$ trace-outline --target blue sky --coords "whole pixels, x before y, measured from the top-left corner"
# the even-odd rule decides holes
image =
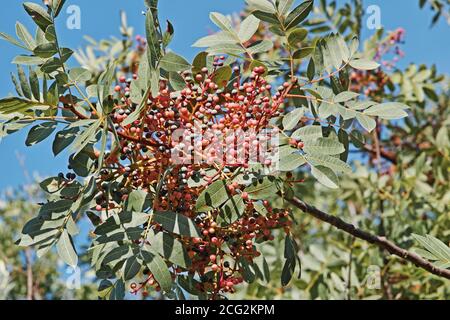
[[[401,64],[405,65],[410,62],[436,64],[441,72],[450,73],[450,61],[448,53],[450,49],[450,27],[443,21],[433,28],[429,28],[432,14],[429,10],[422,11],[418,9],[418,0],[366,0],[366,5],[376,4],[380,6],[382,15],[382,23],[389,31],[403,26],[407,31],[405,49],[407,56]],[[81,30],[68,30],[65,26],[66,15],[64,11],[60,17],[59,33],[62,44],[75,49],[85,44],[83,35],[89,35],[97,39],[119,34],[118,27],[120,22],[119,12],[122,8],[127,12],[129,24],[135,27],[136,31],[142,34],[144,21],[141,13],[144,8],[143,0],[67,0],[68,4],[80,5],[82,17]],[[160,0],[162,20],[169,19],[175,26],[175,37],[171,48],[191,59],[198,50],[191,47],[192,43],[206,33],[212,26],[208,17],[209,12],[214,11],[225,13],[236,12],[243,8],[244,0]],[[66,169],[66,155],[63,154],[56,158],[52,158],[50,141],[27,149],[24,145],[26,131],[7,137],[0,142],[0,190],[8,186],[17,187],[27,181],[15,153],[21,154],[25,159],[25,164],[30,174],[37,173],[43,176],[55,174]],[[0,22],[0,31],[14,34],[15,21],[20,21],[28,27],[32,27],[32,22],[23,9],[19,0],[3,1]],[[15,55],[24,53],[4,41],[0,41],[0,96],[3,97],[14,91],[8,74],[15,71],[15,66],[9,63]],[[372,31],[365,30],[364,37],[370,36]]]

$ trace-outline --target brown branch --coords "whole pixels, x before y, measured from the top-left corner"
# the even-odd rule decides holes
[[[379,151],[381,156],[382,157],[387,160],[394,164],[397,164],[397,160],[395,154],[380,147]],[[377,153],[377,150],[372,146],[367,144],[365,145],[364,146],[364,150],[371,153]]]
[[[450,279],[450,270],[438,268],[428,261],[425,260],[416,254],[408,251],[401,248],[384,237],[378,236],[357,228],[354,225],[350,224],[335,216],[330,215],[294,197],[291,199],[286,199],[294,206],[320,220],[332,225],[333,226],[358,238],[366,241],[372,244],[374,244],[386,250],[390,253],[410,262],[417,266],[430,272],[431,273],[443,278]]]

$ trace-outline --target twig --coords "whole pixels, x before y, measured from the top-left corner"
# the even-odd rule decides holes
[[[338,229],[348,233],[355,237],[376,245],[386,250],[390,253],[412,263],[418,267],[428,271],[433,274],[450,280],[450,270],[438,268],[428,261],[422,258],[416,254],[408,251],[401,248],[384,237],[378,236],[357,228],[354,225],[350,224],[335,216],[330,215],[294,197],[294,198],[286,200],[299,209],[326,223],[330,224]]]
[[[387,160],[393,164],[397,164],[397,160],[395,154],[380,147],[379,151],[381,156],[382,157]],[[364,150],[371,153],[377,153],[377,150],[372,146],[367,144],[365,145],[364,146]]]

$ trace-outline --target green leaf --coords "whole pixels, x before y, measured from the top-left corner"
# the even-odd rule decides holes
[[[70,209],[73,204],[73,201],[64,199],[65,200],[59,200],[45,203],[41,208],[39,212],[39,216],[44,217],[51,217],[53,213],[54,215],[56,212],[57,216],[61,216],[61,213],[65,213]]]
[[[352,110],[364,110],[376,104],[375,102],[371,101],[349,101],[351,102],[347,103],[348,108]]]
[[[57,38],[55,29],[53,25],[49,25],[51,26],[48,26],[46,31],[45,34],[45,39],[50,42],[56,42]]]
[[[349,153],[350,146],[349,145],[349,135],[345,129],[341,128],[338,131],[338,141],[342,144],[344,148],[344,152],[340,154],[340,159],[345,162],[347,162]]]
[[[121,279],[120,279],[116,281],[116,282],[110,293],[109,298],[111,300],[123,300],[125,297],[125,284],[123,280]]]
[[[286,29],[289,29],[296,26],[305,20],[311,11],[313,7],[313,1],[311,0],[307,0],[299,5],[290,12],[286,19],[285,23]]]
[[[239,259],[238,261],[241,267],[240,268],[241,271],[240,272],[245,281],[249,283],[253,283],[255,281],[256,277],[255,273],[250,266],[250,262],[246,259],[243,257],[239,257]]]
[[[245,190],[248,194],[250,199],[257,200],[262,199],[266,199],[266,198],[274,195],[278,192],[278,188],[274,180],[276,180],[274,178],[270,177],[265,177],[260,181],[256,181],[246,188]]]
[[[346,163],[337,158],[327,155],[321,155],[317,154],[315,155],[307,155],[305,156],[308,162],[310,162],[312,166],[322,166],[327,167],[331,169],[335,172],[349,173],[352,171],[350,166]]]
[[[208,57],[208,53],[206,52],[199,52],[195,57],[192,64],[193,66],[193,73],[197,73],[201,72],[201,69],[205,67],[207,67],[207,59],[212,57]]]
[[[18,37],[25,45],[28,50],[32,51],[34,50],[36,46],[36,42],[25,26],[19,22],[17,22],[16,25],[16,34]]]
[[[95,167],[95,163],[94,162],[86,152],[79,152],[78,154],[69,158],[69,163],[72,168],[76,174],[82,177],[86,177],[90,175],[93,171]]]
[[[50,74],[62,67],[62,62],[59,58],[53,57],[49,59],[41,66],[42,73],[43,72],[47,74]]]
[[[278,11],[281,15],[285,16],[289,11],[293,4],[295,0],[279,0],[278,3]]]
[[[254,202],[253,204],[256,211],[263,216],[267,216],[268,212],[269,213],[265,205],[264,204],[258,201],[259,202]]]
[[[36,144],[44,140],[50,136],[54,131],[55,130],[57,125],[56,122],[46,122],[39,124],[30,129],[26,140],[26,144],[27,146],[31,146]]]
[[[34,112],[34,110],[47,110],[52,107],[40,102],[32,101],[15,97],[11,97],[13,98],[8,98],[0,99],[0,114],[14,114],[12,113],[28,114],[32,115]]]
[[[186,83],[184,79],[181,75],[176,72],[170,72],[169,75],[169,80],[170,84],[175,91],[179,91],[185,88],[186,87]]]
[[[126,260],[124,267],[123,277],[125,281],[133,279],[139,272],[141,268],[141,264],[135,256],[132,256]]]
[[[105,255],[103,259],[102,264],[109,264],[112,262],[116,263],[121,261],[125,259],[130,256],[130,248],[128,244],[124,244],[114,248]]]
[[[156,25],[155,20],[152,14],[146,14],[146,33],[148,48],[147,52],[149,64],[152,69],[156,69],[157,63],[161,56],[161,50],[158,33]]]
[[[264,256],[260,254],[260,256],[253,259],[253,264],[252,266],[254,270],[256,275],[263,281],[267,283],[271,282],[270,281],[270,269],[268,264]]]
[[[170,292],[172,287],[172,280],[171,275],[165,262],[149,245],[145,245],[143,250],[141,251],[141,255],[145,263],[152,274],[164,292]]]
[[[359,45],[359,40],[357,36],[353,37],[350,43],[349,52],[350,50],[350,55],[352,56],[358,51]]]
[[[17,93],[20,97],[23,97],[24,95],[21,88],[19,83],[15,75],[13,74],[15,73],[11,73],[11,79],[14,85],[15,89]]]
[[[372,118],[368,116],[361,113],[357,113],[356,118],[363,128],[370,132],[375,129],[376,125],[376,121]]]
[[[34,54],[39,57],[44,58],[49,58],[53,56],[58,52],[57,49],[56,44],[54,43],[48,42],[50,43],[45,43],[37,46],[33,51]]]
[[[276,10],[274,6],[270,1],[266,0],[246,0],[247,4],[252,8],[254,9],[264,11],[262,12],[274,13],[277,11]]]
[[[227,186],[225,181],[219,180],[209,186],[202,192],[198,198],[196,205],[196,210],[199,212],[205,212],[211,210],[211,209],[220,207],[229,197],[227,190]]]
[[[172,52],[169,52],[161,59],[160,64],[163,69],[170,72],[177,72],[184,71],[191,68],[191,65],[182,57]]]
[[[336,46],[340,53],[341,57],[341,58],[344,62],[348,62],[352,55],[348,46],[345,40],[341,34],[336,34],[335,36]]]
[[[296,59],[303,59],[309,56],[314,52],[315,48],[313,47],[305,47],[298,50],[293,53],[293,58]]]
[[[72,56],[74,52],[71,49],[67,48],[62,48],[60,49],[61,53],[61,59],[62,63],[68,62],[66,61]]]
[[[430,235],[422,236],[416,234],[412,234],[413,238],[418,242],[419,242],[422,247],[428,251],[421,252],[419,251],[418,253],[427,259],[434,261],[439,261],[439,264],[445,266],[445,268],[450,268],[450,248],[440,240]]]
[[[364,147],[365,143],[365,139],[364,135],[360,132],[357,130],[355,129],[351,131],[350,138],[355,147],[360,148],[360,149]]]
[[[335,68],[335,69],[339,69],[342,63],[343,58],[337,41],[337,37],[336,35],[332,33],[326,38],[321,41],[323,41],[322,52],[324,56],[324,61],[326,61],[325,66],[327,67],[331,66]]]
[[[115,79],[116,62],[113,62],[109,64],[109,65],[106,69],[100,76],[97,84],[98,96],[100,105],[97,109],[97,112],[102,115],[103,111],[100,107],[102,107],[105,100],[106,99],[111,96],[113,92],[112,89],[112,85]]]
[[[91,211],[87,211],[86,214],[90,221],[94,226],[96,226],[100,225],[102,221],[100,217],[95,214],[95,213]]]
[[[236,33],[233,28],[231,21],[226,17],[222,14],[217,12],[211,12],[210,15],[210,19],[222,30],[228,32],[234,36],[237,37]]]
[[[237,56],[244,53],[245,49],[241,46],[237,44],[222,44],[220,45],[212,46],[207,49],[207,52],[212,55],[221,54],[228,54]]]
[[[307,36],[308,32],[306,29],[302,28],[296,28],[291,31],[288,36],[288,42],[290,46],[294,48],[296,47],[304,41]]]
[[[381,65],[371,60],[365,59],[354,59],[356,60],[351,60],[349,64],[352,67],[359,70],[373,70],[378,68]]]
[[[25,46],[11,36],[3,32],[0,32],[0,38],[1,38],[16,46],[26,50],[29,50],[29,48]]]
[[[67,231],[67,230],[64,229],[56,245],[57,250],[58,254],[65,263],[66,263],[74,268],[77,266],[78,262],[78,257],[73,244],[70,236]]]
[[[35,71],[30,67],[29,70],[29,78],[30,86],[32,93],[33,96],[36,101],[39,101],[41,98],[40,93],[40,89],[39,80],[37,75]]]
[[[304,108],[297,108],[285,115],[282,122],[284,130],[288,130],[289,131],[295,128],[299,122],[302,117],[304,116],[305,110]]]
[[[191,188],[196,188],[200,186],[204,186],[208,184],[208,179],[212,177],[213,175],[217,173],[217,169],[211,168],[206,170],[205,170],[206,175],[204,176],[200,175],[199,172],[194,172],[194,173],[188,180],[188,186]]]
[[[148,221],[151,216],[151,214],[142,212],[126,211],[119,214],[119,218],[120,222],[124,227],[129,228],[134,228],[142,225],[148,222]],[[113,220],[116,222],[116,219]]]
[[[73,143],[70,147],[71,152],[75,152],[75,154],[77,154],[83,150],[88,144],[94,140],[98,129],[101,125],[102,123],[101,118],[93,123],[91,123],[87,129],[86,129],[80,134],[75,138]]]
[[[165,212],[153,212],[153,220],[162,226],[166,230],[172,233],[178,234],[183,236],[192,237],[199,237],[200,235],[195,225],[191,219],[179,213],[167,211]]]
[[[86,82],[90,80],[92,76],[90,71],[87,70],[83,68],[79,67],[80,68],[74,68],[69,71],[69,79],[73,82],[75,83]]]
[[[258,42],[247,48],[247,51],[251,53],[253,55],[259,53],[266,52],[273,48],[273,42],[269,40],[264,40],[259,42]]]
[[[129,195],[127,202],[127,210],[130,211],[137,211],[139,212],[144,211],[145,206],[147,199],[147,192],[146,192],[142,190],[133,190]]]
[[[317,125],[309,125],[311,126],[306,126],[299,129],[294,132],[291,137],[298,140],[305,141],[303,142],[310,140],[315,140],[322,137],[323,136],[322,131],[322,127]]]
[[[258,10],[253,12],[253,15],[259,19],[265,22],[267,22],[271,24],[278,25],[279,23],[278,17],[275,14],[266,12],[264,11]]]
[[[163,35],[163,41],[162,41],[164,49],[165,48],[167,48],[171,42],[173,38],[174,34],[174,28],[171,22],[167,20],[167,28]]]
[[[366,115],[373,116],[377,116],[383,119],[391,120],[400,119],[408,116],[407,112],[403,110],[410,108],[404,104],[393,102],[388,102],[390,103],[379,104],[371,107],[365,110],[364,113]]]
[[[306,163],[304,156],[294,153],[293,153],[281,157],[277,169],[283,172],[286,172],[293,171]]]
[[[442,126],[437,133],[435,142],[436,146],[442,150],[445,150],[450,147],[449,131],[448,130],[446,126]]]
[[[253,15],[249,15],[248,17],[241,22],[240,27],[238,34],[239,40],[240,38],[241,43],[244,43],[250,40],[255,33],[257,32],[260,22],[260,20]]]
[[[314,60],[315,59],[311,58],[308,64],[307,70],[307,74],[308,80],[312,81],[314,79],[315,73],[315,65]]]
[[[277,25],[272,25],[269,27],[269,31],[281,37],[284,37],[286,35],[285,31],[281,28],[279,24]]]
[[[29,2],[27,2],[23,4],[23,5],[26,11],[40,28],[41,30],[45,32],[47,28],[51,23],[52,25],[52,19],[51,17],[43,7],[35,3]]]
[[[78,128],[70,128],[68,129],[62,130],[57,133],[53,142],[52,147],[53,154],[56,156],[72,143],[75,139],[79,130]]]
[[[245,209],[245,204],[241,194],[237,194],[227,200],[223,205],[220,210],[220,219],[217,219],[221,225],[228,225],[234,222],[239,219],[242,215]]]
[[[52,6],[54,13],[55,17],[57,17],[61,11],[66,1],[67,0],[53,0],[52,5]]]
[[[334,172],[329,168],[321,166],[312,166],[311,168],[311,172],[314,177],[322,184],[327,187],[333,189],[338,189],[339,187],[339,183],[338,178]]]
[[[160,232],[156,233],[152,230],[150,230],[148,237],[149,242],[152,248],[162,256],[169,261],[183,268],[187,268],[191,265],[191,261],[182,243],[171,235],[165,232]]]
[[[40,65],[44,63],[45,61],[45,59],[39,57],[33,56],[29,56],[19,55],[14,58],[11,63],[13,64],[30,65]]]
[[[160,74],[160,70],[159,68],[155,70],[151,70],[150,79],[150,87],[152,96],[157,96],[159,92],[160,87],[159,86]],[[145,106],[145,102],[143,105]],[[143,101],[146,102],[146,100]]]
[[[295,272],[296,262],[294,249],[290,237],[286,237],[285,241],[285,245],[284,256],[286,260],[283,267],[281,275],[281,282],[282,286],[287,286],[291,280],[294,273]]]
[[[229,66],[224,66],[222,67],[217,69],[214,74],[212,78],[215,83],[220,87],[218,88],[222,88],[226,86],[232,75],[232,68]]]
[[[46,179],[39,184],[42,189],[43,190],[48,193],[54,193],[60,190],[60,189],[62,185],[62,181],[65,179],[61,179],[58,177],[52,177]]]
[[[348,91],[344,91],[335,96],[334,101],[335,103],[339,103],[346,102],[350,100],[354,99],[359,96],[359,94],[354,92]]]
[[[218,33],[204,37],[196,41],[193,45],[193,47],[205,47],[216,46],[226,44],[235,44],[238,42],[235,36],[228,32],[223,32],[223,31]]]
[[[338,155],[345,152],[345,148],[339,141],[329,138],[318,138],[314,140],[307,140],[303,149],[306,153],[311,154]]]
[[[22,67],[18,65],[17,67],[19,80],[20,81],[20,85],[23,93],[26,98],[31,99],[32,97],[31,87],[30,86],[26,75]]]

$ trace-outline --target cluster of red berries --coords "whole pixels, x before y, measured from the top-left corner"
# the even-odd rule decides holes
[[[228,165],[224,156],[236,155],[236,135],[228,136],[232,131],[253,132],[243,138],[241,147],[248,151],[255,143],[257,132],[267,127],[272,118],[280,115],[285,96],[296,82],[285,83],[272,94],[272,86],[264,79],[265,67],[255,67],[245,80],[238,65],[232,68],[234,81],[230,84],[216,82],[216,73],[224,63],[224,57],[215,57],[212,70],[205,67],[195,74],[188,72],[181,73],[187,87],[178,92],[172,92],[167,81],[161,81],[158,96],[149,96],[146,105],[138,119],[130,124],[123,123],[138,107],[131,100],[131,82],[138,77],[134,74],[131,78],[121,77],[115,90],[119,100],[112,113],[114,126],[120,138],[120,145],[105,156],[106,169],[102,169],[99,184],[101,191],[96,199],[96,209],[100,211],[110,208],[118,208],[128,197],[131,191],[139,188],[147,191],[158,188],[158,196],[153,203],[153,209],[159,211],[173,211],[184,214],[195,222],[202,236],[198,238],[178,237],[184,244],[192,263],[187,271],[175,266],[171,269],[174,277],[180,272],[197,273],[202,279],[197,289],[212,296],[225,292],[233,292],[235,285],[243,281],[240,266],[241,258],[249,264],[260,254],[254,244],[273,240],[273,229],[283,229],[288,233],[291,222],[287,211],[272,209],[267,200],[262,203],[265,215],[255,209],[255,203],[244,190],[244,186],[235,182],[228,185],[229,195],[241,195],[245,206],[244,212],[238,220],[225,226],[218,222],[220,212],[217,208],[207,213],[197,213],[195,207],[196,201],[201,192],[217,179],[225,180],[231,176],[237,166]],[[201,151],[203,161],[196,163],[179,163],[173,160],[176,153],[193,156]],[[159,285],[150,274],[144,282],[131,288],[133,292],[141,291],[146,292],[149,286],[159,290]],[[193,187],[189,185],[188,180],[199,173],[206,183]],[[217,173],[208,177],[205,170],[216,168]],[[175,139],[176,130],[186,130],[184,134]],[[157,232],[162,232],[161,227],[155,223],[152,227]],[[223,141],[218,140],[219,135],[226,137]],[[198,132],[203,138],[197,139]],[[220,147],[227,152],[221,153]]]
[[[245,198],[245,193],[241,192],[246,207],[244,215],[240,219],[225,227],[218,225],[219,210],[213,210],[207,214],[203,213],[196,216],[195,221],[202,233],[203,238],[195,238],[187,245],[188,253],[192,260],[191,272],[197,271],[202,279],[202,282],[198,284],[198,289],[204,292],[233,292],[233,285],[242,282],[242,277],[235,275],[239,272],[238,263],[241,259],[249,263],[261,254],[254,245],[275,239],[271,231],[284,228],[288,233],[291,221],[286,210],[273,210],[267,201],[262,202],[268,214],[264,215],[255,210],[253,202]]]

